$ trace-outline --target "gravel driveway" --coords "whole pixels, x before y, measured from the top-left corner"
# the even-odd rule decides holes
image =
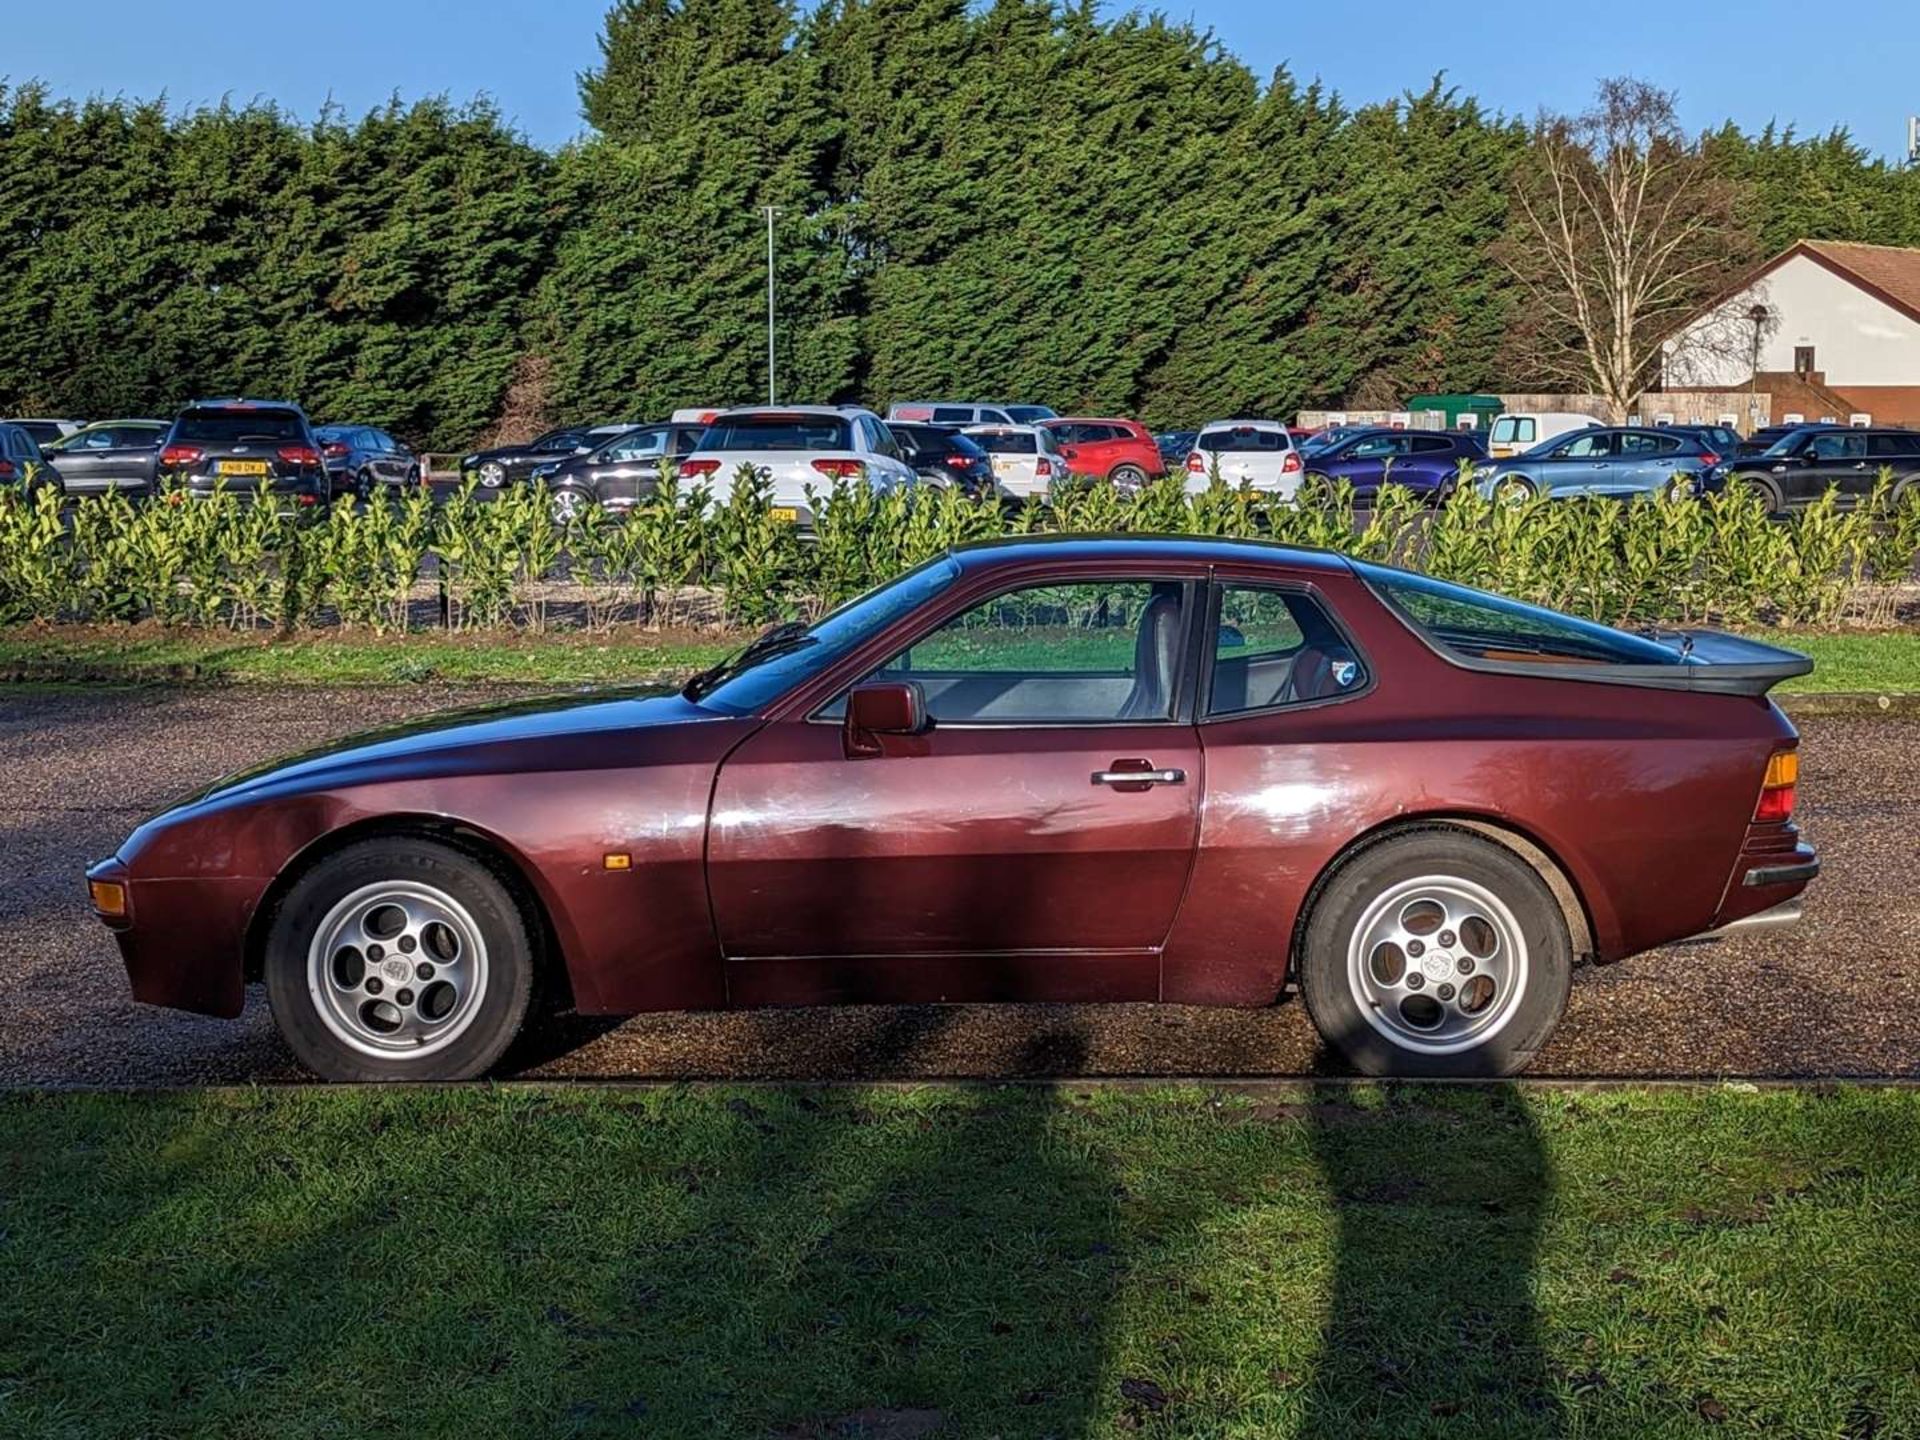
[[[240,1022],[211,1020],[132,1004],[111,937],[88,916],[79,880],[84,864],[110,852],[138,820],[186,790],[240,766],[392,719],[487,697],[487,691],[441,687],[346,691],[37,689],[0,688],[0,981],[0,1084],[163,1084],[300,1078],[256,989]],[[1567,1019],[1532,1073],[1569,1076],[1920,1076],[1920,902],[1920,767],[1920,720],[1895,717],[1806,717],[1801,819],[1827,865],[1809,896],[1807,921],[1785,932],[1656,952],[1578,975]],[[816,1078],[1052,1074],[1243,1076],[1308,1072],[1325,1063],[1301,1006],[1222,1012],[1169,1006],[859,1008],[548,1022],[524,1040],[511,1066],[519,1074],[578,1077],[782,1076]]]

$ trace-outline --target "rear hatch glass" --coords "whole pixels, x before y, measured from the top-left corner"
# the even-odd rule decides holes
[[[1039,448],[1036,437],[1031,433],[1004,432],[989,434],[981,434],[968,437],[984,451],[994,454],[1035,454]]]
[[[1211,452],[1275,452],[1290,449],[1290,441],[1286,431],[1253,427],[1236,427],[1230,430],[1211,431],[1201,434],[1197,448]]]
[[[1438,647],[1468,660],[1642,666],[1678,666],[1686,663],[1678,649],[1599,624],[1422,575],[1371,566],[1360,566],[1366,579],[1403,617]]]
[[[304,443],[307,438],[303,421],[297,413],[289,410],[248,409],[244,410],[196,410],[183,413],[176,422],[173,438],[178,443],[213,445]]]
[[[850,424],[844,417],[807,415],[766,415],[718,419],[708,429],[697,448],[701,452],[742,450],[753,451],[844,451],[852,448]]]

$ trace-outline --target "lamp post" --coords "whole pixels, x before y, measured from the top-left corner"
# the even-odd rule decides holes
[[[767,221],[767,325],[768,405],[777,404],[775,345],[776,324],[775,319],[776,312],[774,223],[778,210],[774,205],[761,206]]]
[[[1757,379],[1762,343],[1762,331],[1771,313],[1764,304],[1756,302],[1747,312],[1746,317],[1752,327],[1752,337],[1749,394],[1749,430],[1757,428],[1758,411],[1757,400]]]

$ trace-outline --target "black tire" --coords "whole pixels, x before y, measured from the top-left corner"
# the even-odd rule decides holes
[[[1530,500],[1538,494],[1538,487],[1529,477],[1518,475],[1501,475],[1494,484],[1493,494],[1496,499],[1508,499],[1517,503]]]
[[[271,1008],[278,1028],[303,1065],[325,1079],[337,1081],[441,1081],[474,1079],[497,1063],[522,1026],[531,1006],[537,954],[530,922],[505,883],[490,867],[460,850],[426,839],[392,837],[364,840],[327,857],[297,881],[278,909],[268,938],[263,969]],[[350,897],[381,895],[380,886],[402,886],[450,899],[477,939],[485,977],[445,1019],[444,1026],[458,1026],[444,1043],[428,1035],[426,1054],[403,1053],[404,1036],[385,1042],[397,1048],[387,1054],[347,1040],[355,1022],[330,1015],[316,987],[332,985],[343,1009],[357,1003],[362,1012],[384,1000],[391,1003],[420,989],[407,1006],[424,1018],[433,981],[447,979],[419,961],[431,953],[425,942],[378,957],[363,957],[367,971],[381,970],[348,987],[332,964],[320,962],[310,985],[310,952]],[[457,939],[445,968],[459,964]],[[413,972],[403,979],[395,972],[403,966]]]
[[[1360,850],[1340,865],[1313,902],[1300,957],[1300,985],[1308,1011],[1322,1039],[1363,1073],[1380,1076],[1459,1077],[1510,1075],[1524,1069],[1551,1034],[1567,1006],[1574,957],[1563,911],[1542,879],[1526,861],[1491,840],[1446,827],[1407,830]],[[1495,897],[1505,912],[1495,923],[1523,943],[1517,954],[1502,956],[1503,938],[1471,974],[1454,967],[1471,964],[1465,924],[1443,952],[1440,939],[1454,933],[1442,928],[1419,960],[1406,959],[1406,987],[1421,967],[1420,992],[1402,987],[1399,1009],[1423,1003],[1443,1013],[1442,991],[1464,1026],[1484,1025],[1486,1033],[1476,1041],[1470,1028],[1451,1041],[1462,1047],[1448,1053],[1417,1047],[1449,1040],[1437,1027],[1430,1043],[1409,1034],[1411,1027],[1378,1005],[1365,1008],[1358,990],[1379,974],[1370,958],[1359,957],[1369,976],[1355,978],[1349,956],[1363,946],[1360,931],[1375,932],[1371,917],[1383,902],[1401,904],[1403,916],[1415,908],[1428,881],[1465,887]],[[1484,973],[1489,994],[1480,1021],[1464,1014],[1468,986]],[[1498,990],[1521,960],[1524,977],[1509,996]]]
[[[1759,498],[1766,510],[1767,518],[1771,520],[1783,518],[1785,511],[1784,501],[1780,491],[1770,480],[1758,475],[1740,475],[1730,483],[1739,485]]]

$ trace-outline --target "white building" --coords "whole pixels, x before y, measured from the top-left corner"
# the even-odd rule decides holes
[[[1873,423],[1920,424],[1920,250],[1804,239],[1741,280],[1709,309],[1677,331],[1664,347],[1663,388],[1763,392],[1770,396],[1773,419],[1797,413],[1809,419],[1869,417]]]

